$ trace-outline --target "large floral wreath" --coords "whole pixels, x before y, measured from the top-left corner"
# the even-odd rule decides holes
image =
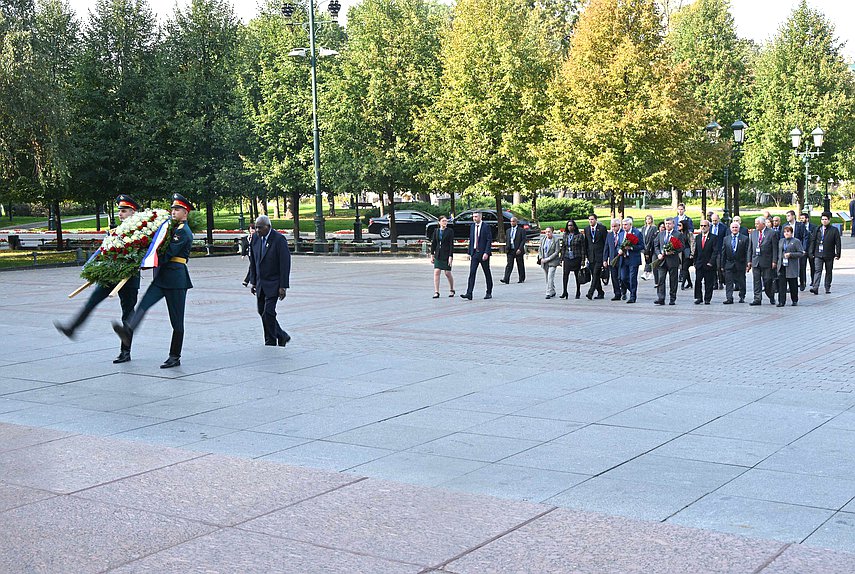
[[[98,251],[87,261],[82,270],[81,275],[87,281],[105,286],[112,287],[138,273],[139,268],[154,235],[161,225],[170,221],[169,213],[164,210],[153,210],[142,212],[138,212],[126,219],[105,237]],[[159,253],[164,252],[171,234],[167,233],[163,242],[158,248]]]

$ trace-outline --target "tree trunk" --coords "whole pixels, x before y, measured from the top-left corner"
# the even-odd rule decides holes
[[[274,219],[281,219],[280,196],[277,194],[275,198],[274,207]]]
[[[739,215],[740,213],[739,196],[740,198],[740,183],[737,181],[732,184],[732,215]]]
[[[497,232],[497,236],[494,240],[503,245],[505,242],[505,228],[503,219],[502,198],[500,193],[495,195],[496,206],[496,210],[498,221]]]
[[[608,190],[609,198],[610,217],[614,219],[616,212],[616,199],[614,190]]]
[[[207,214],[206,221],[206,241],[207,245],[213,245],[214,212],[213,200],[210,199],[205,202]]]
[[[96,231],[100,232],[101,230],[100,204],[96,202],[96,206],[95,204],[96,210]]]
[[[798,204],[798,213],[802,213],[804,209],[805,201],[805,184],[804,179],[799,178],[796,182],[797,186],[796,192]]]
[[[514,191],[512,205],[514,206],[518,206],[521,202],[521,193],[518,191]]]
[[[329,217],[335,217],[336,215],[335,198],[335,194],[331,192],[327,194],[329,205]]]
[[[55,200],[53,206],[55,217],[55,222],[57,251],[62,250],[64,244],[63,239],[62,230],[62,226],[60,210],[60,204],[58,200]]]
[[[295,251],[299,251],[299,246],[301,241],[300,232],[300,216],[299,203],[300,197],[299,193],[296,189],[291,191],[291,207],[293,222],[293,230],[295,246]]]
[[[251,200],[250,210],[253,221],[259,216],[258,210],[258,199],[256,195],[252,193]]]
[[[394,188],[391,184],[387,189],[387,193],[389,204],[388,214],[390,231],[390,249],[392,253],[397,253],[398,249],[397,240],[397,230],[395,218],[394,191]]]
[[[266,194],[259,199],[261,199],[260,204],[261,211],[264,215],[268,215],[268,203]]]
[[[532,194],[531,209],[531,217],[532,221],[536,223],[538,222],[537,201],[537,196],[536,192]]]

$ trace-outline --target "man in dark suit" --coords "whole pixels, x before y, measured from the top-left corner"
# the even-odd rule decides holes
[[[700,223],[701,233],[695,237],[695,258],[694,263],[696,271],[695,292],[695,304],[703,303],[709,305],[712,297],[714,284],[717,279],[717,272],[719,252],[718,239],[709,233],[710,223],[706,219]],[[701,285],[703,282],[703,290]]]
[[[74,338],[75,332],[83,324],[94,309],[111,294],[117,285],[103,285],[97,284],[86,303],[72,322],[67,326],[57,322],[53,323],[61,333],[70,338]],[[127,321],[133,312],[138,299],[138,293],[140,286],[140,276],[138,270],[124,285],[118,292],[122,311],[122,320]],[[124,221],[136,213],[139,209],[139,205],[130,196],[122,194],[116,198],[116,204],[120,220]],[[120,354],[112,362],[117,364],[131,361],[131,340],[126,343],[122,342],[120,346]]]
[[[811,222],[809,213],[801,213],[799,217],[804,227],[804,240],[802,244],[806,254],[800,261],[800,273],[799,280],[800,290],[805,290],[807,283],[808,267],[810,271],[811,284],[815,271],[815,259],[810,255],[812,251],[812,247],[813,235],[816,228]]]
[[[731,234],[723,241],[721,259],[725,277],[725,298],[724,304],[733,304],[733,295],[734,289],[738,289],[739,303],[744,303],[746,291],[746,277],[749,267],[749,239],[740,233],[740,223],[735,221],[730,224]]]
[[[625,248],[621,247],[618,252],[621,259],[620,272],[620,281],[622,294],[622,298],[627,300],[627,304],[632,304],[636,302],[637,298],[638,278],[638,271],[642,260],[641,255],[644,248],[642,236],[642,232],[638,229],[633,227],[633,222],[632,218],[626,218],[622,221],[623,233],[623,237],[622,244],[629,236],[634,236],[637,242],[634,246]]]
[[[272,228],[269,217],[261,214],[256,221],[256,232],[250,245],[249,256],[249,282],[252,286],[251,291],[257,298],[257,309],[262,321],[265,346],[285,346],[291,339],[290,335],[281,328],[277,320],[276,308],[277,302],[283,300],[289,287],[291,256],[286,238],[277,231]]]
[[[603,269],[601,262],[603,261],[603,253],[605,246],[607,230],[602,224],[598,223],[598,219],[595,214],[591,214],[588,218],[590,226],[584,229],[584,233],[587,244],[587,256],[591,270],[592,281],[586,296],[589,300],[594,299],[594,292],[597,291],[596,299],[604,299],[604,293],[601,280]]]
[[[718,214],[712,211],[709,218],[710,224],[710,235],[714,237],[717,241],[717,246],[719,257],[721,256],[723,241],[728,232],[727,226],[721,222]],[[719,260],[715,262],[716,274],[714,289],[719,289],[723,287],[724,283],[724,278],[723,271]]]
[[[812,250],[811,256],[814,258],[816,271],[813,277],[812,286],[810,290],[813,294],[818,294],[819,287],[822,276],[823,266],[825,270],[825,280],[824,284],[826,294],[831,292],[833,265],[835,259],[839,260],[841,256],[841,238],[839,230],[830,224],[832,212],[823,212],[821,218],[821,225],[815,230],[811,244]]]
[[[755,230],[749,234],[749,250],[750,260],[749,267],[753,272],[753,300],[749,305],[756,306],[762,305],[762,295],[764,290],[771,303],[775,305],[775,283],[773,279],[777,264],[778,246],[778,238],[776,233],[766,225],[766,220],[763,216],[755,218]]]
[[[515,262],[516,264],[518,273],[519,283],[523,283],[526,276],[524,262],[526,235],[525,230],[519,225],[517,217],[512,217],[510,221],[510,227],[507,231],[506,236],[506,246],[507,262],[504,275],[500,282],[508,285]]]
[[[193,209],[192,204],[184,197],[176,192],[173,196],[171,213],[174,226],[171,230],[172,236],[164,254],[155,268],[153,279],[136,310],[127,322],[121,324],[114,321],[113,328],[123,342],[129,345],[133,333],[138,327],[149,308],[163,298],[165,299],[172,328],[172,334],[168,359],[159,368],[170,368],[179,366],[184,336],[184,318],[187,290],[193,287],[186,264],[189,258],[193,237],[191,230],[186,223],[189,212]]]
[[[491,299],[493,284],[489,261],[492,243],[492,232],[489,224],[482,223],[482,214],[477,211],[473,213],[473,224],[470,230],[469,246],[470,268],[467,290],[461,297],[471,301],[477,272],[479,265],[483,270],[486,281],[486,292],[485,299]]]
[[[609,273],[614,295],[611,300],[616,301],[621,300],[622,296],[625,298],[625,293],[622,293],[620,278],[620,270],[622,263],[622,258],[618,255],[620,250],[620,246],[624,238],[624,233],[621,227],[621,221],[618,217],[611,220],[611,230],[607,233],[604,246],[602,262],[604,272]],[[613,266],[611,263],[615,259],[617,260]]]
[[[659,279],[657,287],[657,299],[654,304],[665,305],[665,299],[666,277],[669,284],[669,305],[676,305],[676,299],[679,273],[681,265],[682,249],[678,249],[669,253],[670,248],[666,249],[672,238],[677,237],[686,248],[685,238],[674,229],[674,219],[669,217],[665,221],[665,231],[659,232],[654,241],[654,253],[660,264],[658,271]]]
[[[654,221],[652,215],[645,215],[645,224],[641,230],[642,242],[644,247],[643,251],[645,267],[641,278],[644,280],[648,279],[652,271],[651,266],[653,254],[653,242],[657,232],[657,228],[654,224]]]

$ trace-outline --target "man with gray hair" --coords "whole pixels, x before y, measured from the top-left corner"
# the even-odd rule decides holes
[[[755,230],[749,234],[749,259],[748,267],[752,272],[754,297],[751,306],[758,306],[762,304],[762,295],[764,291],[772,304],[775,304],[773,274],[777,264],[778,254],[778,236],[772,229],[767,227],[767,219],[761,216],[755,219]]]
[[[251,292],[257,299],[257,309],[262,321],[265,345],[270,346],[285,346],[292,338],[281,328],[276,318],[276,304],[286,297],[286,291],[289,287],[291,256],[286,238],[274,229],[268,216],[260,215],[256,221],[256,232],[250,245],[248,282],[252,285]]]

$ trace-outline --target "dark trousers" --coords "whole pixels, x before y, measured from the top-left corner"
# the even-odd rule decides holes
[[[710,302],[712,297],[715,283],[717,280],[717,273],[715,267],[706,265],[702,265],[696,268],[695,288],[695,300],[703,299],[704,302]]]
[[[816,257],[814,261],[815,269],[813,276],[812,286],[815,290],[819,288],[821,277],[822,279],[823,266],[825,269],[825,278],[824,285],[826,289],[830,289],[832,282],[834,259],[832,258],[827,259]]]
[[[806,256],[800,259],[800,286],[803,287],[808,284],[812,285],[815,272],[815,258],[811,257],[806,254]],[[810,282],[807,281],[808,275],[807,270],[809,265],[810,271]]]
[[[265,345],[272,346],[277,345],[280,339],[286,337],[287,333],[281,329],[277,319],[276,307],[278,300],[278,294],[273,296],[267,296],[261,289],[257,289],[256,292],[258,313],[262,321]]]
[[[132,331],[136,330],[149,309],[162,298],[165,299],[172,329],[172,334],[169,357],[180,358],[183,345],[184,331],[184,318],[187,289],[164,289],[152,283],[144,295],[142,300],[127,324]]]
[[[576,297],[580,297],[580,287],[579,276],[580,266],[579,262],[574,264],[569,260],[565,258],[563,261],[563,280],[562,278],[563,290],[562,295],[568,295],[568,282],[571,271],[574,275],[576,288]]]
[[[676,301],[676,297],[678,288],[678,277],[680,270],[680,265],[671,266],[667,266],[667,264],[663,264],[658,267],[659,275],[659,280],[657,284],[657,290],[658,300],[663,301],[665,300],[665,284],[667,279],[669,286],[669,291],[670,301]]]
[[[103,301],[108,297],[114,287],[105,287],[100,285],[96,285],[88,300],[69,326],[68,327],[72,332],[85,323],[92,311]],[[133,314],[138,298],[138,288],[125,284],[118,293],[122,310],[122,321],[127,322]],[[121,351],[130,351],[130,344],[126,345],[122,342],[121,347]]]
[[[775,291],[774,293],[774,283],[775,271],[770,267],[762,268],[752,267],[753,287],[753,302],[762,302],[762,295],[764,291],[771,301],[774,302]]]
[[[789,287],[790,297],[792,302],[798,302],[799,298],[799,291],[798,278],[786,278],[786,268],[782,267],[778,272],[778,303],[786,303],[786,298],[787,290]],[[791,258],[790,262],[794,262]]]
[[[610,275],[610,279],[614,294],[616,297],[620,297],[622,294],[620,275],[621,263],[616,266],[608,265],[608,272]]]
[[[503,278],[505,282],[509,282],[511,273],[512,273],[514,267],[514,263],[516,263],[520,283],[525,281],[524,250],[521,249],[518,255],[516,251],[512,249],[507,252],[507,262]]]
[[[686,283],[686,282],[691,283],[690,266],[692,265],[692,261],[690,257],[684,256],[681,263],[679,275],[679,283],[682,285]]]
[[[725,292],[726,300],[733,301],[733,296],[734,290],[738,290],[739,299],[744,300],[746,293],[746,275],[744,267],[740,267],[735,270],[728,269],[724,271],[725,281]]]
[[[622,263],[620,267],[620,281],[622,294],[629,293],[630,299],[635,300],[637,296],[638,280],[638,268],[639,266]]]
[[[591,273],[592,277],[591,284],[588,291],[588,295],[593,295],[596,290],[598,295],[604,295],[604,291],[602,285],[602,273],[604,269],[602,265],[599,261],[595,261],[590,264]]]
[[[490,259],[488,256],[487,260],[483,260],[484,253],[479,252],[475,252],[472,256],[470,263],[470,270],[466,295],[472,295],[474,288],[477,271],[479,266],[483,269],[486,281],[486,293],[492,293],[493,283],[490,267]]]

